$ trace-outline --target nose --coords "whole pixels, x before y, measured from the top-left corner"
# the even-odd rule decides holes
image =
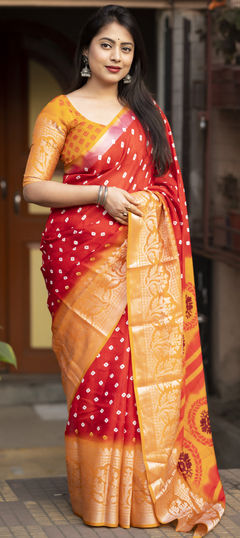
[[[121,58],[121,54],[120,47],[118,46],[114,46],[111,50],[111,60],[116,61],[114,62],[119,62]]]

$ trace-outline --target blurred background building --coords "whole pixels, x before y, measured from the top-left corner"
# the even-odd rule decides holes
[[[240,54],[239,50],[240,36],[235,32],[234,47],[225,49],[216,43],[218,4],[224,4],[239,15],[240,2],[217,2],[197,1],[119,0],[119,4],[132,8],[144,35],[148,56],[148,85],[169,119],[174,133],[177,152],[182,169],[188,203],[203,354],[208,391],[226,400],[238,398],[240,383],[240,329],[239,316],[240,294]],[[1,75],[0,94],[0,200],[1,221],[0,230],[0,339],[10,342],[17,354],[19,383],[29,375],[41,378],[59,373],[57,362],[51,350],[50,317],[46,305],[46,292],[40,270],[41,262],[39,248],[40,239],[48,210],[31,204],[27,206],[22,197],[21,184],[36,116],[47,102],[57,95],[68,91],[74,73],[74,54],[77,38],[82,25],[96,7],[108,3],[100,0],[0,0],[0,39],[1,45],[0,68]],[[11,378],[16,372],[1,365],[2,373]],[[59,164],[54,177],[55,181],[61,178],[62,170]]]

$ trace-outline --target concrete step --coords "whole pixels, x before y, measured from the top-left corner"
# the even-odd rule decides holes
[[[66,401],[63,389],[62,387],[60,374],[53,374],[49,375],[39,374],[34,375],[30,374],[1,374],[0,379],[0,406],[22,405],[42,403],[53,403],[64,402]]]

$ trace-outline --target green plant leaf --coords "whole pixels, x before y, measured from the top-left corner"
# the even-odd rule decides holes
[[[0,361],[8,363],[16,367],[17,369],[17,363],[15,354],[11,346],[8,344],[4,342],[0,342]]]

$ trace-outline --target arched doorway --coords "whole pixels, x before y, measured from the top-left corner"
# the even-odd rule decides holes
[[[1,217],[0,248],[1,286],[0,290],[1,298],[1,332],[0,339],[10,342],[16,353],[18,361],[18,373],[54,373],[58,371],[58,366],[51,348],[50,326],[51,322],[46,306],[46,294],[40,270],[39,242],[46,218],[47,209],[25,204],[22,195],[22,178],[31,141],[32,128],[37,115],[46,103],[56,95],[65,91],[69,85],[72,77],[73,54],[75,45],[59,32],[40,25],[25,23],[21,25],[16,21],[11,21],[11,25],[5,25],[1,28],[0,37],[2,48],[5,52],[0,61],[3,76],[0,89],[0,120],[1,196],[0,203]],[[57,169],[54,180],[59,175]]]

